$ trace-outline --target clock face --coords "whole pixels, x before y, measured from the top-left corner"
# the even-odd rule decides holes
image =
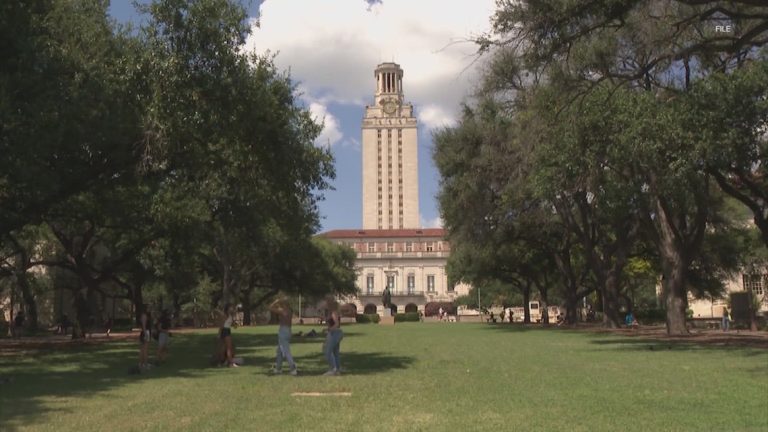
[[[389,100],[384,103],[383,108],[384,112],[388,114],[392,114],[396,111],[397,107],[397,105],[394,101],[390,100]]]

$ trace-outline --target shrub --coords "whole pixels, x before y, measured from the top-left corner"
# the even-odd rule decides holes
[[[430,302],[425,305],[424,315],[428,317],[431,316],[437,316],[439,313],[439,309],[442,307],[445,313],[447,313],[450,315],[456,315],[456,305],[451,302]]]
[[[638,321],[643,324],[653,323],[658,322],[664,322],[666,319],[666,310],[659,308],[645,308],[641,309],[637,309],[635,312],[635,316]]]
[[[380,322],[380,318],[378,314],[357,314],[356,317],[356,322],[359,323],[372,323],[376,324]]]
[[[340,307],[340,316],[343,317],[356,317],[356,309],[355,305],[351,304],[345,304]]]
[[[420,320],[419,313],[417,312],[409,312],[407,313],[400,313],[396,314],[394,318],[395,322],[419,322]]]

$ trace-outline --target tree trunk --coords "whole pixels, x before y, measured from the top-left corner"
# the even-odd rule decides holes
[[[530,319],[530,310],[529,306],[530,300],[530,282],[526,282],[525,286],[523,290],[524,324],[530,324],[531,320]]]
[[[549,324],[549,319],[547,307],[548,307],[548,282],[545,276],[542,281],[538,281],[537,283],[540,299],[539,311],[540,315],[540,323],[545,326]]]
[[[172,295],[173,309],[173,317],[174,317],[173,321],[176,326],[180,326],[181,324],[180,320],[181,314],[181,300],[177,290],[174,290]]]
[[[602,283],[602,289],[603,293],[602,297],[603,303],[603,325],[607,328],[620,328],[620,320],[618,288],[618,276],[616,272],[611,271]]]
[[[88,325],[89,313],[88,303],[86,298],[83,294],[83,288],[79,287],[73,294],[73,300],[76,314],[75,321],[72,332],[72,339],[78,339],[85,338],[85,333]]]
[[[566,285],[566,295],[565,304],[566,308],[565,321],[567,324],[572,325],[576,324],[578,319],[578,304],[579,300],[577,290],[571,282]]]
[[[248,287],[248,288],[242,291],[240,296],[243,315],[243,325],[252,325],[251,313],[252,309],[251,304],[251,295],[252,287]]]
[[[38,311],[34,294],[32,291],[26,271],[21,271],[16,273],[16,280],[21,292],[24,305],[24,309],[26,313],[25,323],[28,329],[35,331],[38,329]]]
[[[141,327],[141,315],[145,310],[143,301],[142,284],[138,284],[133,287],[132,294],[132,300],[134,307],[134,311],[135,327]]]
[[[688,331],[686,323],[687,297],[685,266],[680,260],[674,260],[664,257],[662,263],[664,270],[663,290],[666,312],[666,319],[667,333],[670,335],[688,335]]]

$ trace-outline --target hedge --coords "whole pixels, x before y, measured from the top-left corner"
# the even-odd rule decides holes
[[[397,313],[394,318],[395,323],[396,322],[418,322],[420,321],[420,317],[418,312],[410,312],[406,313]]]
[[[380,316],[377,314],[357,314],[356,317],[356,322],[359,323],[372,323],[377,324],[380,320]]]

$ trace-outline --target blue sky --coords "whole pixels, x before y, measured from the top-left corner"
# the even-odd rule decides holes
[[[471,91],[483,62],[473,62],[475,46],[465,40],[490,29],[489,18],[493,11],[493,0],[469,0],[446,2],[442,0],[386,0],[375,2],[363,0],[243,0],[251,18],[252,33],[245,48],[261,53],[276,53],[276,64],[289,72],[300,88],[301,102],[326,126],[316,145],[329,145],[336,161],[336,179],[332,182],[335,190],[327,191],[320,205],[322,230],[358,228],[362,225],[361,158],[361,123],[365,104],[371,104],[375,87],[373,69],[382,61],[396,61],[404,70],[403,84],[405,99],[414,104],[419,125],[418,134],[419,190],[421,222],[423,227],[441,226],[436,196],[439,186],[439,175],[431,158],[433,129],[452,125],[456,120],[461,102]],[[141,22],[130,1],[112,0],[111,15],[121,22]]]

